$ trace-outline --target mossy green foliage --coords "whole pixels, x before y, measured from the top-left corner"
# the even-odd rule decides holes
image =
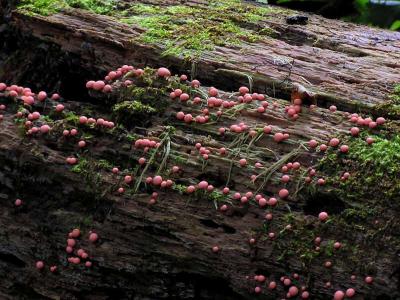
[[[395,86],[391,95],[389,95],[390,100],[384,103],[375,106],[375,109],[381,114],[398,119],[400,118],[400,84],[399,84]]]
[[[397,178],[400,171],[400,135],[383,131],[378,135],[368,135],[376,140],[372,145],[368,145],[365,141],[367,134],[363,133],[359,138],[349,138],[342,142],[349,145],[350,150],[348,154],[341,154],[336,150],[331,150],[321,162],[320,169],[326,174],[330,176],[330,183],[338,183],[339,190],[342,191],[342,198],[346,199],[351,202],[369,201],[373,202],[380,201],[391,201],[395,199],[400,206],[400,180]],[[340,178],[344,171],[350,172],[351,176],[347,181],[341,183]],[[377,199],[376,195],[380,195]]]
[[[148,105],[146,105],[141,102],[135,100],[133,101],[125,101],[118,103],[113,107],[113,111],[116,117],[117,122],[124,124],[135,123],[135,125],[143,125],[143,122],[146,122],[150,116],[156,112],[156,109]],[[142,117],[147,116],[147,119]]]
[[[198,56],[204,51],[212,50],[217,46],[237,46],[244,42],[254,42],[261,39],[266,35],[272,35],[274,31],[265,24],[261,26],[257,24],[271,14],[279,12],[280,9],[246,4],[239,0],[209,0],[208,5],[193,7],[186,5],[179,5],[167,6],[151,4],[131,3],[119,3],[114,0],[23,0],[18,8],[32,14],[33,13],[47,16],[67,8],[81,8],[97,13],[114,17],[120,22],[139,26],[147,30],[139,38],[140,42],[155,44],[165,49],[163,54],[191,58]]]
[[[117,122],[126,126],[129,128],[136,125],[144,126],[151,120],[151,116],[158,114],[162,114],[169,105],[169,93],[174,89],[179,88],[186,92],[191,93],[191,89],[187,86],[181,84],[178,77],[172,77],[168,80],[158,77],[154,69],[146,68],[145,67],[143,76],[136,77],[132,74],[126,74],[125,79],[130,79],[134,82],[132,85],[122,89],[119,98],[113,108],[113,113]]]
[[[112,13],[116,9],[117,1],[115,0],[22,0],[18,7],[21,10],[32,13],[47,16],[54,14],[58,12],[63,9],[70,8],[78,8],[88,10],[95,13],[108,15]]]
[[[232,0],[211,1],[205,6],[193,7],[181,5],[165,7],[161,6],[140,4],[134,5],[129,9],[124,12],[125,17],[120,20],[128,24],[136,24],[148,30],[139,38],[144,42],[161,45],[165,48],[164,55],[170,55],[188,57],[192,57],[200,55],[203,51],[212,50],[217,46],[239,46],[243,41],[252,42],[261,39],[263,35],[268,35],[273,32],[269,28],[256,26],[256,23],[267,17],[271,12],[271,8],[243,4],[241,1]]]

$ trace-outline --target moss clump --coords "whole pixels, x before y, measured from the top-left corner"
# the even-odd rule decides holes
[[[45,0],[22,0],[19,5],[18,8],[19,10],[35,14],[43,15],[46,16],[51,15],[66,7],[66,5],[65,1]]]
[[[128,127],[140,125],[141,126],[145,125],[148,121],[151,115],[155,113],[156,109],[150,106],[138,101],[134,100],[135,101],[124,101],[120,103],[115,104],[113,108],[113,112],[118,123],[121,123]]]
[[[203,51],[212,50],[217,46],[236,46],[245,41],[250,42],[254,42],[260,39],[262,35],[271,34],[271,31],[264,27],[259,29],[255,24],[268,16],[272,9],[268,7],[261,7],[244,4],[240,1],[232,0],[224,0],[222,1],[210,1],[208,6],[200,7],[193,7],[181,5],[165,7],[154,5],[134,5],[129,9],[124,12],[125,17],[120,21],[130,24],[138,24],[148,30],[139,38],[144,42],[161,44],[166,49],[163,54],[166,55],[181,56],[185,58],[199,56]]]
[[[383,115],[389,116],[393,118],[399,119],[400,117],[400,84],[394,87],[393,92],[391,95],[389,95],[390,100],[384,103],[374,106],[377,111],[377,112]]]
[[[132,3],[120,3],[115,0],[22,0],[18,8],[29,13],[33,13],[48,16],[66,8],[79,8],[91,11],[95,13],[115,17],[119,22],[137,25],[147,30],[138,37],[140,42],[162,46],[165,50],[162,54],[190,58],[196,57],[205,51],[212,50],[217,46],[236,46],[244,42],[254,42],[266,35],[273,35],[273,30],[264,24],[258,24],[270,14],[280,12],[278,8],[263,7],[244,3],[238,0],[210,0],[208,5],[193,7],[186,5],[174,5],[168,6],[152,4]]]
[[[355,203],[362,201],[369,201],[373,203],[377,201],[391,201],[396,199],[400,200],[400,180],[397,178],[400,171],[400,165],[398,162],[400,159],[400,135],[383,130],[381,133],[374,135],[367,135],[367,133],[363,133],[357,138],[346,138],[342,141],[348,145],[350,150],[348,154],[341,154],[336,150],[330,150],[320,163],[319,168],[325,174],[330,177],[330,181],[334,182],[340,193],[342,199]],[[346,171],[352,174],[347,181],[340,181],[341,174]],[[368,145],[365,141],[366,136],[372,137],[375,141],[372,145]],[[396,201],[397,205],[400,205],[400,201]],[[376,198],[378,194],[382,196]]]
[[[116,0],[51,0],[22,0],[19,5],[17,9],[28,12],[45,16],[48,16],[56,13],[63,9],[70,8],[78,8],[88,10],[98,14],[109,15],[116,10]]]

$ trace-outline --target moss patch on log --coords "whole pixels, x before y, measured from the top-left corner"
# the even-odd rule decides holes
[[[115,17],[118,22],[139,26],[147,30],[138,38],[140,42],[162,46],[164,55],[169,55],[187,58],[193,58],[199,56],[205,51],[213,50],[216,46],[237,46],[244,42],[253,42],[274,34],[274,30],[263,24],[257,24],[273,13],[278,13],[282,10],[275,8],[246,4],[238,0],[223,0],[219,1],[213,0],[208,1],[208,5],[193,7],[185,5],[174,5],[170,6],[136,3],[118,3],[112,0],[65,0],[61,1],[47,0],[23,0],[18,9],[25,12],[48,16],[67,8],[81,8],[99,14]]]
[[[348,154],[342,154],[335,150],[330,150],[328,154],[322,159],[320,166],[320,170],[329,175],[329,180],[337,186],[344,196],[350,200],[358,202],[362,199],[370,199],[372,195],[382,195],[378,198],[382,201],[392,199],[399,198],[400,186],[400,182],[398,175],[400,168],[398,161],[400,158],[400,136],[396,134],[392,135],[388,133],[382,134],[369,135],[363,132],[358,138],[349,138],[344,141],[349,146],[350,150]],[[350,178],[345,181],[340,181],[340,178],[345,171],[351,174]],[[365,141],[366,136],[372,137],[375,141],[372,145],[368,145]],[[373,201],[378,200],[374,197]]]
[[[394,87],[393,93],[389,96],[390,100],[381,104],[375,106],[375,109],[381,114],[388,116],[392,118],[399,119],[400,117],[400,84],[399,84]]]

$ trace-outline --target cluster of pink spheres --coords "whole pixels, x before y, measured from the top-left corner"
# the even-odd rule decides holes
[[[204,93],[197,93],[201,85],[198,80],[188,81],[187,75],[180,75],[180,82],[187,84],[187,88],[173,88],[169,93],[169,97],[172,102],[178,102],[185,107],[192,105],[201,106],[201,113],[195,116],[188,112],[180,111],[176,113],[176,118],[188,124],[193,123],[204,124],[209,122],[214,115],[218,118],[222,116],[224,111],[238,105],[256,107],[256,111],[261,114],[267,113],[270,104],[264,94],[251,93],[248,87],[242,86],[229,99],[224,99],[223,94],[214,87],[210,87],[207,92],[208,97],[204,98]],[[303,167],[299,161],[285,163],[281,168],[281,175],[279,183],[283,185],[277,189],[277,196],[268,197],[260,193],[255,195],[253,191],[241,192],[235,191],[226,186],[218,190],[211,184],[205,180],[200,181],[186,187],[186,193],[191,194],[197,191],[208,193],[216,191],[226,196],[231,201],[240,205],[248,205],[253,204],[261,208],[272,209],[291,196],[287,186],[291,181],[295,173]],[[28,135],[39,133],[46,134],[51,130],[50,126],[41,123],[41,114],[37,111],[29,112],[28,108],[45,101],[56,101],[60,99],[59,94],[54,94],[48,99],[47,93],[42,91],[37,94],[32,93],[30,89],[14,85],[8,86],[0,82],[0,92],[5,92],[5,96],[21,100],[28,109],[16,113],[16,118],[26,118],[25,124]],[[124,88],[134,84],[134,80],[125,79],[126,76],[141,77],[146,72],[142,69],[136,69],[132,66],[125,65],[116,70],[110,71],[104,79],[99,81],[89,81],[85,84],[88,89],[108,94],[114,90],[114,83],[120,82],[119,87]],[[253,127],[241,121],[228,126],[218,128],[217,133],[222,136],[227,132],[238,134],[246,133],[251,138],[255,138],[259,134],[272,135],[273,140],[277,143],[281,143],[290,138],[290,134],[283,130],[279,131],[265,123],[261,128]],[[67,260],[73,264],[80,264],[83,260],[88,268],[92,265],[88,254],[83,248],[75,249],[80,235],[79,229],[75,229],[68,234],[66,251],[70,256]],[[356,114],[344,113],[348,116],[350,136],[358,137],[362,127],[373,129],[385,123],[385,118],[379,117],[375,121],[371,118],[364,118]],[[304,285],[297,286],[292,282],[300,280],[298,273],[291,276],[284,276],[279,280],[286,290],[286,299],[293,298],[309,299],[310,293]],[[342,143],[339,138],[333,137],[325,141],[318,141],[312,138],[308,143],[308,150],[324,152],[331,148],[345,154],[352,150],[347,145]],[[221,156],[229,155],[230,150],[223,147],[216,149],[196,142],[191,153],[197,153],[205,160],[209,159],[210,154],[214,153]],[[155,189],[172,188],[175,184],[173,180],[165,178],[159,173],[145,178],[144,182]],[[272,291],[277,288],[279,281],[273,280],[269,281],[265,276],[260,274],[253,277],[257,286],[253,289],[256,294],[262,293],[264,289]],[[303,109],[301,98],[295,98],[290,105],[283,108],[283,114],[292,121],[297,121]],[[149,150],[160,148],[160,142],[153,137],[148,138],[144,137],[134,141],[134,148],[143,150],[144,156]],[[84,125],[111,128],[115,127],[114,122],[101,118],[96,119],[84,116],[79,116],[79,125]],[[305,178],[305,183],[311,183],[316,178],[316,184],[322,186],[326,184],[325,179],[317,176],[317,171],[310,167]],[[260,162],[251,162],[248,157],[237,157],[238,167],[247,168],[254,164],[254,169],[263,169],[264,165]],[[352,297],[357,293],[353,287],[346,290],[338,290],[333,293],[333,300],[339,300]],[[155,75],[163,80],[169,80],[172,76],[170,71],[166,68],[160,68],[155,71]],[[63,130],[63,137],[77,136],[80,132],[75,128]],[[328,212],[323,211],[318,214],[318,220],[322,223],[328,221],[329,216]],[[123,175],[123,183],[128,187],[135,179],[133,175]],[[182,171],[181,167],[174,165],[171,169],[171,176],[179,175]],[[151,205],[156,203],[160,193],[153,191],[149,201]],[[314,241],[315,251],[320,251],[322,238],[318,236]],[[62,113],[65,109],[64,105],[54,102],[54,108],[57,113]],[[74,165],[79,159],[72,155],[66,158],[67,164]],[[270,210],[265,213],[265,221],[273,222],[274,216]],[[279,233],[271,231],[267,233],[270,240],[279,239]],[[90,231],[89,242],[96,242],[99,237],[96,233]],[[138,158],[138,165],[144,167],[148,162],[145,156]],[[229,210],[229,202],[219,206],[219,210],[223,213]],[[343,171],[340,176],[340,180],[346,180],[351,177],[349,172]],[[333,245],[334,251],[339,251],[342,247],[342,243],[337,241]],[[81,139],[77,143],[79,149],[87,146],[85,140]],[[220,245],[215,245],[210,248],[215,253],[219,253],[221,249]],[[39,261],[35,264],[37,269],[44,269],[44,261]],[[330,269],[333,265],[332,261],[325,261],[323,266]],[[248,243],[253,246],[258,242],[255,238],[249,238]],[[367,276],[364,283],[373,284],[373,277]],[[114,175],[120,174],[120,170],[116,166],[111,170]],[[272,101],[272,109],[278,109],[280,104]],[[338,113],[336,106],[332,106],[328,109],[333,113]],[[121,186],[117,191],[120,195],[125,192],[125,187]],[[366,142],[371,145],[374,141],[373,137],[367,137]],[[22,200],[18,199],[14,202],[17,207],[23,204]],[[259,175],[254,174],[250,178],[253,184]],[[292,231],[292,225],[288,224],[284,229]],[[0,111],[6,110],[6,105],[0,105]],[[310,105],[310,112],[315,109],[317,105]],[[57,266],[51,266],[50,271],[55,272]],[[326,282],[325,286],[330,287],[332,283]],[[4,118],[0,114],[0,121]]]
[[[66,241],[66,246],[65,250],[68,256],[67,260],[69,263],[77,265],[82,263],[89,268],[92,266],[92,262],[90,260],[89,254],[82,248],[76,249],[78,245],[78,240],[81,236],[81,231],[76,228],[69,232],[68,237]],[[88,237],[88,241],[92,243],[96,243],[99,238],[98,234],[94,232],[90,231]],[[37,261],[35,265],[38,270],[43,270],[46,264],[42,261]],[[53,265],[49,267],[49,268],[52,273],[55,273],[57,270],[57,266]]]

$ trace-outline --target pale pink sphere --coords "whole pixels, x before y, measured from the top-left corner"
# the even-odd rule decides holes
[[[184,75],[184,74],[180,76],[180,80],[182,81],[186,81],[188,79],[187,75]]]
[[[81,234],[79,229],[76,228],[72,230],[71,235],[72,238],[78,238],[80,235]]]
[[[88,81],[86,84],[86,88],[88,89],[92,89],[95,83],[95,81]]]
[[[283,281],[283,283],[286,287],[287,286],[291,285],[292,282],[291,281],[289,278],[285,278]]]
[[[381,125],[385,123],[386,122],[385,118],[381,117],[379,117],[376,119],[376,123],[379,125]]]
[[[204,189],[207,189],[208,185],[208,182],[206,181],[202,181],[198,184],[198,188],[206,190]]]
[[[347,145],[341,145],[340,148],[340,152],[344,153],[348,153],[349,149],[349,146]]]
[[[323,152],[327,150],[328,147],[326,146],[328,145],[322,144],[320,146],[320,151],[324,151]]]
[[[184,117],[184,121],[187,123],[191,123],[193,120],[193,116],[190,114],[186,114]]]
[[[215,253],[219,252],[219,247],[217,246],[213,246],[212,249],[213,252]]]
[[[369,145],[373,144],[374,143],[374,139],[371,137],[367,137],[366,139],[366,143]]]
[[[132,176],[128,175],[127,174],[124,178],[124,182],[127,184],[131,183],[133,179]]]
[[[91,233],[90,233],[89,237],[89,241],[92,242],[96,242],[98,239],[98,234],[93,232]]]
[[[275,281],[271,281],[268,286],[269,289],[271,290],[275,289],[277,285]]]
[[[171,76],[171,72],[166,68],[164,67],[162,67],[157,70],[157,74],[159,77],[163,77],[166,78]]]
[[[67,159],[67,163],[71,165],[73,165],[77,163],[79,161],[75,158],[77,157],[68,157]]]
[[[274,138],[275,141],[279,143],[280,142],[284,140],[285,139],[284,134],[279,132],[280,133],[275,133]]]
[[[47,93],[43,91],[41,91],[39,92],[37,97],[39,101],[44,101],[47,97]]]
[[[328,219],[328,214],[325,212],[320,212],[318,216],[319,220],[324,222],[325,221]]]
[[[268,134],[272,132],[272,127],[270,126],[264,126],[263,131],[265,134]]]
[[[337,109],[337,107],[333,105],[329,107],[329,109],[331,112],[335,112]]]
[[[79,123],[82,124],[86,124],[88,121],[87,117],[83,116],[80,116],[79,119]]]
[[[256,286],[254,290],[255,292],[256,293],[261,293],[261,287],[257,286],[257,288]]]
[[[358,135],[360,131],[361,130],[357,127],[352,127],[350,130],[351,135],[354,136],[358,136]]]
[[[65,250],[67,253],[72,253],[73,252],[73,248],[71,246],[67,246]]]
[[[60,95],[56,93],[52,95],[51,98],[52,100],[56,101],[60,99]]]
[[[338,146],[340,142],[339,139],[335,138],[333,138],[329,141],[329,145],[332,147],[336,147]]]
[[[93,88],[94,90],[101,91],[105,86],[105,85],[104,81],[96,81],[95,83],[94,81]]]
[[[56,273],[57,267],[55,266],[51,266],[50,268],[50,272],[54,273],[55,271]]]
[[[179,112],[176,114],[176,118],[179,120],[183,120],[185,116],[184,112]]]
[[[119,173],[119,169],[116,167],[115,167],[112,169],[112,173],[117,174]]]
[[[81,148],[84,148],[86,146],[86,142],[82,140],[78,142],[78,146]]]
[[[340,291],[336,291],[334,294],[334,300],[343,300],[345,296],[345,293],[343,291],[339,290]]]
[[[247,165],[247,160],[243,158],[244,159],[240,159],[239,162],[240,166],[242,166],[242,167],[246,165]]]
[[[266,279],[267,278],[263,275],[259,275],[255,277],[258,277],[254,279],[257,280],[259,282],[264,282]]]
[[[50,130],[50,126],[48,125],[42,125],[40,128],[41,133],[48,133]]]
[[[272,199],[271,197],[268,201],[268,205],[273,206],[275,206],[277,203],[278,202],[277,199],[272,197]]]
[[[223,213],[224,212],[228,210],[228,206],[224,204],[224,205],[221,206],[220,209]]]
[[[106,93],[110,93],[112,90],[112,86],[107,84],[107,85],[104,86],[102,90],[102,92]]]
[[[354,296],[355,294],[355,289],[351,288],[350,288],[346,290],[346,297],[349,297],[350,298]]]
[[[159,184],[160,186],[163,180],[161,176],[158,175],[154,177],[152,181],[153,185],[159,186]]]
[[[15,206],[17,206],[17,207],[22,205],[22,200],[20,199],[16,199],[15,202]]]
[[[312,139],[313,140],[310,140],[308,144],[309,144],[309,147],[313,149],[317,147],[318,143],[317,141]]]
[[[270,220],[274,219],[273,218],[273,215],[271,213],[267,213],[265,216],[265,219]]]
[[[340,249],[341,247],[341,243],[339,242],[335,242],[334,245],[335,250],[336,249]]]
[[[303,293],[302,291],[301,298],[304,299],[309,299],[309,295],[310,295],[308,291],[304,291]]]
[[[180,99],[180,101],[185,102],[189,100],[190,96],[186,93],[182,93],[179,97]]]
[[[289,193],[290,192],[286,189],[281,189],[279,192],[279,197],[283,199],[287,197],[288,197]]]
[[[60,112],[64,110],[64,105],[60,104],[58,104],[55,109],[57,112]]]
[[[33,112],[32,115],[32,119],[35,120],[39,119],[41,115],[40,114],[39,112]]]
[[[239,93],[243,95],[247,94],[248,92],[249,94],[249,89],[247,87],[243,86],[239,88]]]
[[[42,270],[44,267],[44,262],[42,261],[37,261],[36,263],[36,267],[38,270]]]
[[[67,240],[67,246],[72,247],[73,247],[77,244],[76,243],[75,239],[70,238],[68,239]]]
[[[142,158],[139,158],[138,162],[140,165],[144,165],[146,163],[146,159],[144,157],[140,157]]]
[[[268,203],[268,201],[264,198],[262,198],[258,200],[259,206],[262,207],[266,206]]]
[[[85,264],[86,267],[91,267],[92,266],[92,262],[88,261],[86,261]]]
[[[290,290],[288,291],[291,297],[293,297],[297,295],[298,295],[299,291],[297,287],[296,286],[292,286],[288,289]]]
[[[188,186],[186,191],[189,193],[193,193],[195,190],[196,189],[195,186],[191,185],[192,186]]]
[[[281,182],[286,183],[290,181],[290,176],[288,175],[283,175],[281,178]]]
[[[192,80],[191,82],[191,86],[194,88],[199,88],[200,86],[200,81],[198,80]]]
[[[217,97],[218,95],[218,90],[216,88],[212,87],[208,90],[208,92],[209,96],[213,97]]]
[[[70,134],[73,136],[77,135],[78,132],[77,129],[71,129]]]
[[[224,194],[228,194],[230,191],[231,190],[227,187],[224,187],[222,191]]]
[[[70,131],[68,130],[64,130],[63,132],[63,136],[68,136],[70,133]]]
[[[373,277],[369,276],[365,277],[365,280],[364,281],[368,284],[372,284],[373,280]]]

